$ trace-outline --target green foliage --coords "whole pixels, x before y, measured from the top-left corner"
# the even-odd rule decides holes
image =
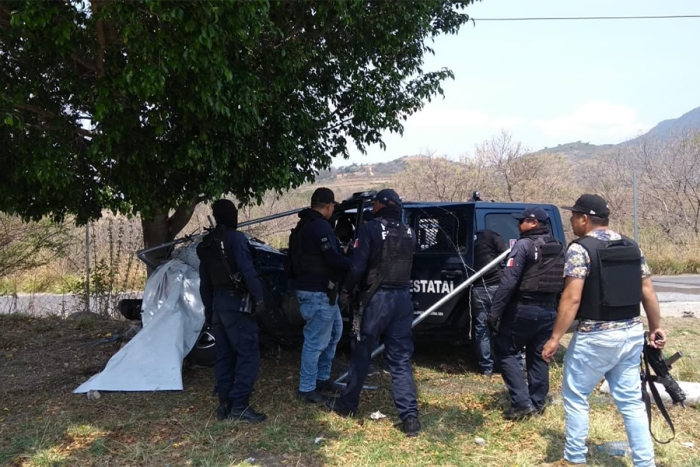
[[[453,75],[449,70],[423,71],[423,55],[433,52],[429,44],[438,34],[454,33],[469,19],[462,9],[474,0],[424,0],[420,2],[364,1],[360,0],[291,2],[279,0],[186,2],[158,0],[113,2],[75,0],[43,1],[0,1],[0,136],[2,171],[0,178],[0,210],[35,219],[49,214],[58,219],[73,213],[80,224],[99,217],[103,209],[154,219],[176,209],[231,192],[241,203],[259,202],[266,190],[283,190],[313,179],[318,171],[329,167],[333,156],[348,157],[348,145],[354,143],[360,150],[381,140],[381,131],[403,132],[402,121],[442,90],[440,83]]]

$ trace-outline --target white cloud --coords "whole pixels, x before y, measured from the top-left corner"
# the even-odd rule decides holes
[[[605,101],[596,101],[581,105],[570,114],[550,119],[538,119],[533,122],[535,127],[540,129],[545,135],[560,142],[585,141],[597,144],[606,143],[617,143],[627,139],[632,138],[649,129],[650,125],[643,123],[639,118],[635,110],[623,105],[618,105]]]

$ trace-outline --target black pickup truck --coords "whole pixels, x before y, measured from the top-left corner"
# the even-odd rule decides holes
[[[403,204],[403,220],[415,230],[417,238],[412,274],[411,295],[416,316],[427,310],[475,273],[473,266],[473,248],[476,230],[491,229],[512,245],[518,237],[518,223],[511,214],[519,212],[532,204],[477,201],[473,202],[407,202]],[[281,344],[295,344],[301,342],[303,322],[286,304],[287,282],[283,267],[286,250],[273,248],[252,236],[249,241],[257,266],[265,284],[269,311],[259,318],[262,332],[265,337]],[[436,309],[414,328],[414,338],[418,340],[439,340],[459,343],[470,339],[471,324],[468,287]],[[371,210],[373,192],[356,193],[336,206],[331,222],[335,227],[344,224],[344,240],[351,246],[354,232],[361,226],[363,212]],[[553,235],[564,242],[565,236],[560,213],[554,205],[539,205],[548,212]],[[264,218],[240,223],[241,227],[296,214],[299,209]],[[350,331],[351,310],[347,306],[342,310],[346,333]]]
[[[474,274],[474,237],[478,230],[491,229],[512,245],[518,237],[518,223],[511,214],[520,212],[532,204],[476,201],[478,202],[407,202],[403,204],[403,218],[416,231],[417,241],[411,276],[411,293],[415,315],[419,316],[453,291]],[[288,295],[284,264],[286,249],[276,249],[253,237],[249,237],[250,247],[265,288],[268,311],[258,318],[263,339],[283,345],[294,345],[302,342],[303,319],[286,305],[295,301],[285,300]],[[469,302],[469,288],[465,287],[426,316],[413,330],[414,339],[461,343],[471,338],[471,316]],[[371,211],[373,191],[356,193],[335,207],[331,222],[342,240],[351,245],[367,211]],[[558,209],[552,204],[540,204],[549,215],[550,226],[555,237],[565,243],[564,229]],[[119,307],[123,315],[130,319],[140,319],[141,300],[123,300]],[[203,334],[192,352],[200,350],[208,355],[205,360],[211,359],[212,342],[210,335]],[[247,226],[298,213],[299,209],[238,224],[242,231]],[[341,307],[346,333],[350,331],[352,319],[350,308]],[[191,242],[194,238],[188,237],[156,248],[166,248],[171,251],[174,244]],[[145,253],[155,248],[138,251],[139,258],[155,269],[156,264],[150,263]]]

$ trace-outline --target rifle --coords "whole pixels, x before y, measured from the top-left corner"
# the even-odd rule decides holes
[[[241,274],[239,270],[234,274],[229,263],[229,258],[225,251],[224,242],[214,238],[217,244],[217,249],[221,262],[221,266],[231,281],[232,288],[232,292],[242,293],[243,297],[239,311],[248,314],[252,314],[252,301],[249,292]],[[212,236],[216,227],[211,217],[212,216],[207,216],[211,227],[207,229]]]
[[[647,368],[647,381],[661,383],[671,398],[674,404],[678,404],[685,408],[684,401],[686,400],[686,396],[676,380],[670,375],[671,366],[683,356],[682,352],[677,352],[667,359],[665,359],[661,350],[653,347],[645,342],[644,352],[644,356],[648,364],[655,374],[649,376]]]
[[[641,373],[642,383],[642,397],[646,407],[650,432],[655,441],[661,444],[667,444],[675,438],[675,428],[665,407],[656,387],[655,382],[661,383],[671,398],[674,404],[678,404],[685,409],[684,402],[686,398],[685,394],[678,384],[670,374],[671,365],[682,357],[682,352],[677,352],[666,360],[661,350],[653,347],[648,344],[645,336],[645,341],[642,355],[644,366]],[[658,440],[651,430],[651,401],[646,389],[647,384],[649,384],[649,389],[660,412],[671,429],[673,436],[669,439],[665,441]],[[650,371],[650,365],[654,372],[653,376]]]

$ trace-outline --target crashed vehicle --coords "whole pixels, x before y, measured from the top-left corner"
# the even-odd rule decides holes
[[[533,204],[474,201],[468,202],[405,202],[402,207],[404,221],[415,230],[417,239],[410,288],[415,315],[419,316],[442,300],[440,306],[430,312],[413,331],[415,340],[436,340],[462,344],[470,339],[472,323],[468,287],[458,287],[476,273],[473,268],[475,232],[482,229],[490,229],[496,232],[511,246],[519,236],[517,221],[512,215]],[[290,297],[284,267],[286,249],[275,249],[256,238],[248,236],[252,254],[266,289],[267,312],[258,318],[263,340],[283,345],[294,345],[302,342],[303,320]],[[331,222],[343,244],[351,247],[354,237],[362,223],[364,212],[371,212],[374,190],[354,194],[336,206]],[[542,204],[542,208],[548,213],[551,231],[556,238],[565,243],[565,236],[560,213],[554,205]],[[138,257],[151,267],[155,267],[146,254],[160,248],[172,248],[179,243],[197,240],[202,236],[184,238],[161,246],[139,251]],[[136,301],[120,303],[120,310],[128,319],[138,319],[140,304]],[[266,217],[239,223],[239,228],[297,214],[302,209],[298,209]],[[352,313],[350,305],[342,306],[345,335],[351,331]],[[211,336],[203,335],[192,353],[213,347]]]

